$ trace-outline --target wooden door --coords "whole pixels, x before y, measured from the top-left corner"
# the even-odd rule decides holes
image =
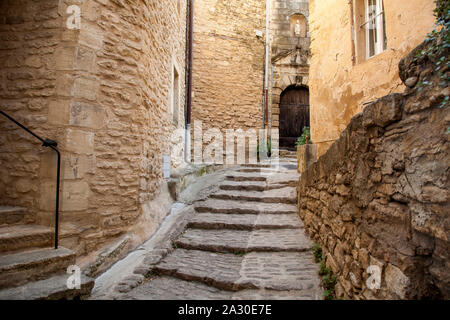
[[[310,125],[309,106],[309,93],[308,89],[302,87],[300,88],[288,88],[281,94],[280,103],[279,133],[280,139],[280,148],[295,150],[296,139],[301,136],[304,127]]]

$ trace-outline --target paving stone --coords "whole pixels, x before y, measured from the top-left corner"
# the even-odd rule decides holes
[[[247,244],[251,235],[251,231],[225,230],[215,230],[193,229],[189,229],[175,242],[181,248],[196,250],[203,250],[226,253],[231,252],[245,252],[247,249]]]
[[[245,230],[268,229],[290,229],[303,227],[303,225],[296,214],[262,214],[258,215],[244,214],[229,214],[207,213],[196,214],[189,222],[188,225],[189,228],[204,229],[226,229]]]
[[[238,281],[240,277],[240,270],[241,264],[244,258],[233,254],[226,254],[202,251],[192,250],[177,249],[168,256],[160,263],[155,267],[154,271],[160,274],[173,276],[185,280],[190,280],[202,282],[220,289],[230,290],[234,291],[238,289]],[[249,288],[243,281],[240,288]]]
[[[297,209],[296,205],[290,204],[266,203],[253,202],[243,201],[229,200],[211,199],[207,199],[207,200],[195,203],[195,211],[200,212],[235,214],[297,214]]]
[[[142,285],[132,290],[126,295],[122,296],[121,299],[138,300],[231,300],[233,292],[221,290],[195,281],[187,281],[171,277],[164,276],[145,281]]]
[[[295,251],[300,252],[310,250],[312,246],[311,241],[306,236],[303,229],[289,229],[271,230],[264,229],[260,230],[256,230],[252,232],[248,243],[248,247],[247,251],[269,251],[273,252],[278,251]]]
[[[220,190],[209,197],[217,199],[229,200],[246,201],[251,201],[261,203],[270,203],[283,204],[287,203],[294,204],[298,201],[297,200],[296,188],[290,187],[287,187],[279,189],[274,189],[261,192],[255,191],[247,191],[225,190]]]
[[[215,230],[193,229],[188,229],[176,243],[180,248],[211,251],[216,252],[235,252],[268,251],[272,252],[279,251],[296,251],[300,252],[311,249],[311,241],[303,235],[303,231],[300,229],[261,230],[251,231],[229,230]]]
[[[258,288],[277,290],[281,291],[298,290],[313,290],[320,287],[320,279],[318,275],[318,267],[313,261],[313,255],[309,252],[304,252],[300,253],[294,252],[252,252],[244,256],[240,273],[241,276],[237,283],[250,284]]]

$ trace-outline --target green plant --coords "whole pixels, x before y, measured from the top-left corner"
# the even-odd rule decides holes
[[[176,242],[172,242],[172,248],[174,249],[178,249],[178,246]]]
[[[425,40],[427,43],[426,47],[415,56],[415,61],[426,58],[435,63],[435,70],[439,78],[440,85],[444,87],[448,86],[449,79],[447,75],[450,67],[450,62],[448,58],[448,52],[450,48],[450,1],[446,0],[435,0],[436,6],[434,13],[436,20],[435,27],[427,36]],[[423,87],[432,85],[434,83],[425,78],[421,81],[416,85],[419,92]],[[449,97],[447,95],[439,107],[442,108],[449,102]]]
[[[311,249],[316,263],[319,263],[319,274],[322,278],[322,284],[325,290],[323,296],[325,300],[336,300],[335,292],[335,288],[337,281],[337,279],[333,272],[331,268],[326,266],[325,260],[325,256],[323,255],[323,251],[319,243],[314,243]]]
[[[297,139],[296,146],[308,144],[312,143],[311,138],[310,127],[304,127],[303,130],[302,135]]]
[[[312,247],[313,257],[314,255],[314,260],[316,263],[320,263],[323,259],[322,253],[322,249],[319,243],[314,243]]]
[[[241,251],[236,251],[235,250],[234,255],[241,256],[245,255],[245,252]]]

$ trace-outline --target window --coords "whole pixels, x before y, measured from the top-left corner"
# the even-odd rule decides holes
[[[384,5],[383,0],[353,0],[353,5],[354,19],[353,26],[356,62],[362,62],[386,50],[387,45],[385,17]]]
[[[179,118],[180,90],[179,78],[179,74],[175,66],[173,68],[172,89],[172,94],[171,92],[172,97],[172,102],[171,102],[173,118],[173,124],[178,125]]]
[[[380,53],[386,49],[385,22],[385,17],[383,0],[365,0],[365,22],[360,26],[365,28],[366,48],[366,57],[367,59]]]

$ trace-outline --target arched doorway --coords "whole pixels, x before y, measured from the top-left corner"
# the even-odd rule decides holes
[[[296,139],[302,135],[303,128],[310,125],[309,102],[309,90],[304,87],[299,87],[291,86],[282,92],[280,98],[279,134],[279,145],[281,149],[295,150]]]

